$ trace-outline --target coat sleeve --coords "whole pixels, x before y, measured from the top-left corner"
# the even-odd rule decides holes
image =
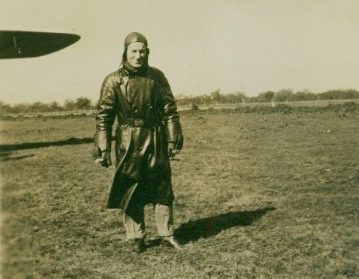
[[[160,84],[161,90],[162,102],[163,120],[166,126],[167,140],[170,143],[175,143],[176,149],[182,149],[183,143],[183,137],[181,125],[179,115],[178,115],[176,103],[169,84],[166,78],[162,72],[161,75],[161,79]]]
[[[111,151],[112,128],[116,115],[115,110],[115,106],[116,102],[114,89],[113,84],[110,77],[106,77],[104,81],[101,88],[100,98],[98,104],[96,118],[96,131],[94,139],[95,145],[100,151]]]

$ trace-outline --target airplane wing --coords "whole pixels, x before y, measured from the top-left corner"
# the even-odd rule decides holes
[[[63,33],[38,32],[26,31],[0,31],[0,59],[23,58],[36,57],[48,54],[57,51],[66,47],[76,42],[80,39],[80,36],[75,34]]]

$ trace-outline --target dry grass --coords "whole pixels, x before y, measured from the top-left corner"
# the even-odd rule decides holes
[[[359,190],[359,115],[352,113],[345,114],[332,112],[318,113],[263,114],[208,111],[182,114],[186,143],[178,161],[173,161],[173,179],[176,197],[175,205],[176,235],[184,245],[184,250],[177,253],[170,249],[157,245],[151,207],[146,208],[148,234],[152,247],[140,256],[131,253],[124,239],[124,232],[119,212],[103,208],[114,169],[101,169],[91,161],[92,145],[88,143],[72,145],[40,147],[35,145],[28,149],[14,150],[1,154],[2,192],[2,247],[3,253],[2,278],[245,278],[359,278],[359,220],[358,216]],[[1,130],[2,144],[63,141],[70,137],[90,138],[94,131],[94,120],[89,118],[63,120],[47,119],[2,122]]]

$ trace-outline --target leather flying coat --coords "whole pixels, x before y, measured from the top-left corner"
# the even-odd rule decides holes
[[[172,204],[174,197],[171,181],[171,170],[168,151],[168,142],[177,142],[178,138],[182,136],[181,128],[174,98],[167,80],[162,72],[155,68],[147,66],[137,73],[129,72],[123,67],[107,76],[102,84],[101,93],[96,116],[96,125],[95,144],[101,152],[111,151],[112,126],[117,117],[117,126],[115,134],[115,141],[116,169],[107,204],[107,208],[121,208],[125,210],[130,202],[134,202],[143,205],[150,203]]]

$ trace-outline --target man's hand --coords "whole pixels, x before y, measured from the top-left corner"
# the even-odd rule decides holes
[[[181,149],[182,149],[183,145],[183,141],[184,141],[182,133],[179,133],[177,136],[176,141],[174,142],[172,141],[168,142],[168,153],[170,158],[174,158],[175,156],[175,155],[179,154]]]
[[[97,148],[97,152],[96,150],[93,155],[94,157],[95,163],[99,163],[102,166],[106,168],[107,168],[112,165],[111,156],[111,154],[109,150],[102,151]]]
[[[177,155],[180,151],[180,150],[176,148],[176,144],[173,142],[169,142],[168,145],[168,153],[170,158],[174,158],[176,154]]]

